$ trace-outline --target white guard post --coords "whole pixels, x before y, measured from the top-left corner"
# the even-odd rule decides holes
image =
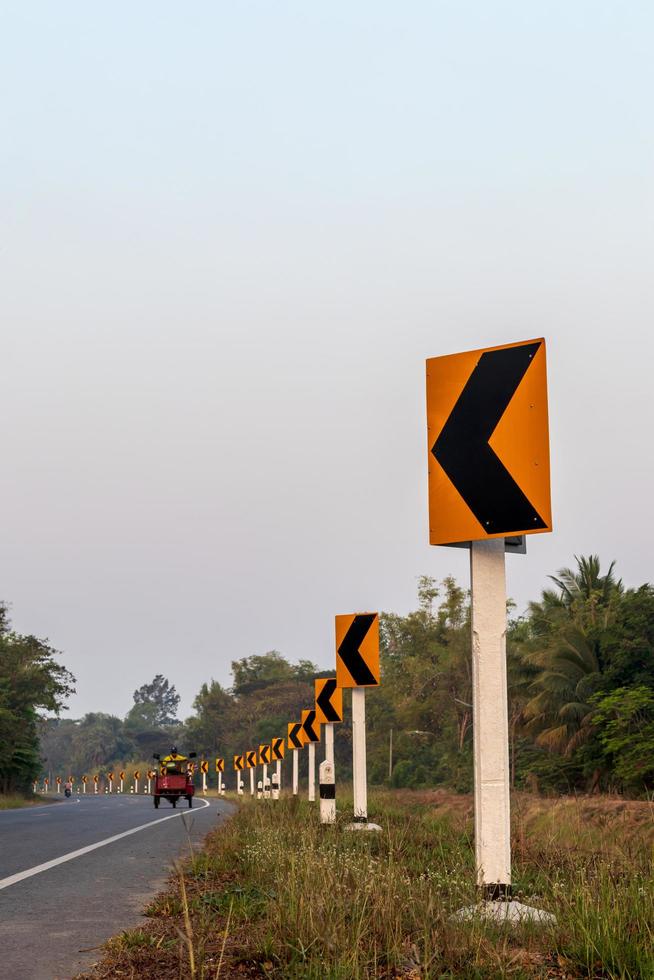
[[[134,783],[134,791],[137,795],[139,791],[139,780],[135,778]],[[85,785],[84,787],[84,793],[85,791]]]
[[[264,763],[263,766],[263,794],[264,798],[270,798],[270,783],[268,775],[268,765]]]
[[[308,742],[308,802],[315,802],[315,742]]]
[[[506,898],[511,888],[510,816],[506,654],[506,604],[505,543],[503,538],[472,542],[471,548],[473,722],[474,761],[474,813],[477,883],[484,899]]]
[[[120,793],[122,794],[124,790],[124,781],[121,777],[120,782]]]
[[[253,766],[250,770],[250,793],[253,798],[255,794],[255,769]]]
[[[243,784],[242,773],[239,771],[237,771],[237,795],[242,796],[243,794]]]
[[[326,759],[319,765],[320,824],[333,824],[336,820],[335,783],[334,766],[332,761]]]
[[[278,791],[281,791],[282,781],[281,783],[282,777],[282,767],[281,760],[277,760],[276,765],[276,771],[277,787]]]
[[[97,795],[98,793],[98,783],[96,782],[94,782],[94,795]],[[149,784],[149,780],[148,783],[148,794],[150,791]]]
[[[259,779],[257,783],[257,799],[261,799],[263,795],[263,783],[261,779]]]
[[[279,790],[279,779],[278,770],[276,769],[272,776],[271,791],[271,795],[273,800],[279,800],[280,795]]]
[[[82,790],[83,794],[86,794],[86,782],[83,782],[82,786]]]
[[[352,728],[353,750],[353,784],[354,806],[354,822],[348,825],[348,829],[361,830],[382,830],[379,825],[368,822],[367,805],[367,771],[365,717],[365,687],[354,687],[352,691]]]
[[[204,772],[202,772],[202,789],[203,795],[206,795],[207,791],[207,774]]]
[[[59,795],[60,791],[60,782],[57,782],[57,792]]]
[[[222,795],[223,791],[222,784],[222,772],[218,772],[218,791],[219,795]]]
[[[297,797],[299,788],[299,766],[298,751],[297,749],[293,749],[292,789],[293,795]]]
[[[113,787],[113,780],[108,780],[109,786],[109,793],[112,793]]]

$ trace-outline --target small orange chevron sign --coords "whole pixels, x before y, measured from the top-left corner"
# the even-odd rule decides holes
[[[62,778],[57,776],[56,778],[56,782],[57,784],[61,784],[62,780]]]
[[[124,781],[125,777],[125,771],[120,771],[119,775],[119,779],[122,781]]]
[[[301,711],[301,716],[303,731],[306,737],[307,742],[320,742],[320,725],[316,719],[316,713],[315,709]]]
[[[334,723],[343,721],[343,693],[341,688],[337,687],[336,678],[319,678],[314,681],[316,720],[320,723]]]
[[[225,766],[224,758],[216,758],[215,767],[215,772],[224,772]]]
[[[152,770],[149,770],[147,774],[147,778],[150,780],[156,778],[156,771]]]
[[[336,652],[337,684],[339,688],[378,686],[380,679],[379,648],[379,618],[377,613],[360,613],[336,616],[335,630],[336,634]]]
[[[287,727],[287,736],[288,748],[293,750],[301,749],[306,744],[307,740],[303,733],[302,726],[302,722],[297,722],[293,723],[289,723]]]
[[[270,764],[271,758],[271,748],[270,744],[264,744],[259,746],[259,764]]]
[[[109,772],[107,775],[107,777],[111,783],[112,782],[114,781],[114,774],[113,772]]]
[[[133,774],[133,778],[136,780],[140,779],[140,772],[139,770],[135,770]],[[83,777],[83,781],[85,781],[85,777]]]
[[[82,783],[86,784],[88,781],[88,777],[85,775],[84,774],[81,778]]]
[[[240,771],[244,769],[245,765],[245,760],[244,755],[234,755],[234,760],[233,764],[235,770]]]
[[[200,764],[200,769],[203,774],[207,774],[209,770],[209,765],[208,761],[207,761],[202,760]]]
[[[285,740],[282,738],[273,738],[271,741],[271,752],[273,760],[281,760],[284,758]]]
[[[552,531],[545,340],[540,339],[434,358],[427,360],[427,405],[430,543],[435,545],[464,543],[468,541]]]
[[[99,775],[94,775],[93,777],[93,781],[94,783],[98,783],[99,781]]]
[[[250,750],[245,753],[245,764],[247,768],[256,768],[257,762],[257,755],[256,750]]]

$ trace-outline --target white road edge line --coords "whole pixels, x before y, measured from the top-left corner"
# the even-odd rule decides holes
[[[39,865],[0,880],[0,890],[4,889],[21,881],[82,856],[102,847],[171,819],[183,816],[192,811],[180,811],[175,813],[141,825],[95,843],[66,854]],[[210,801],[202,799],[198,801],[206,807],[210,806]]]

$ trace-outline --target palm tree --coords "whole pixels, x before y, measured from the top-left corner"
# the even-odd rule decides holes
[[[622,580],[616,580],[613,573],[615,562],[611,563],[607,573],[602,576],[598,555],[575,557],[577,569],[564,568],[550,578],[558,587],[558,592],[544,589],[540,602],[530,604],[529,616],[532,635],[531,648],[524,658],[540,672],[531,685],[533,695],[525,707],[526,730],[535,735],[539,744],[566,755],[571,755],[593,732],[590,697],[600,686],[602,672],[601,653],[602,635],[614,616],[616,603],[623,591]]]

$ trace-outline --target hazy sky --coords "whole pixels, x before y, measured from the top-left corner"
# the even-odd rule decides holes
[[[2,422],[0,589],[18,630],[49,637],[79,681],[71,715],[94,709],[125,714],[134,688],[162,671],[183,695],[183,715],[203,680],[229,681],[230,660],[272,649],[332,666],[334,613],[363,609],[405,612],[415,606],[416,576],[453,574],[468,585],[467,554],[428,546],[424,358],[544,335],[548,340],[554,533],[530,537],[527,556],[508,558],[509,590],[521,608],[574,553],[597,552],[632,585],[652,578],[653,200],[654,140],[652,120],[654,7],[648,2],[316,2],[38,2],[4,0],[0,37],[0,304],[0,415]]]

